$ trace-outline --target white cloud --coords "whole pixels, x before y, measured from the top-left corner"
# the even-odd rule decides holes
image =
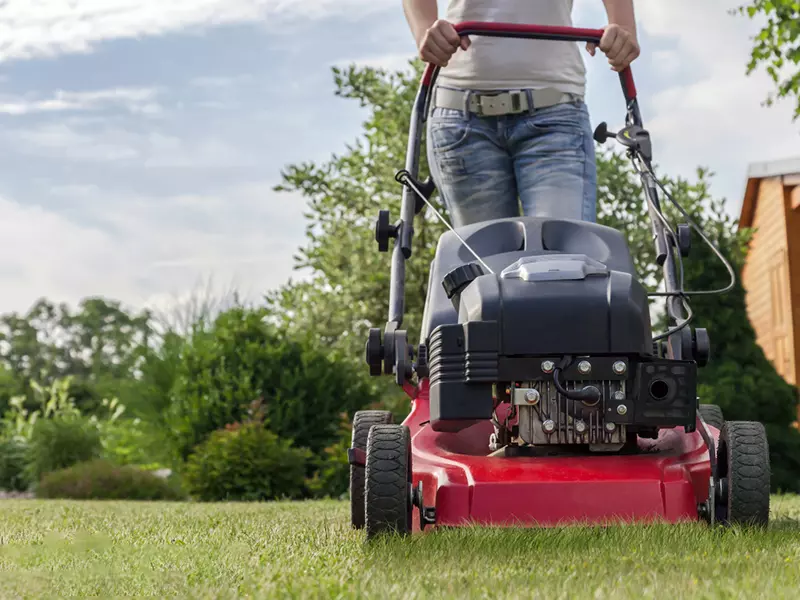
[[[93,119],[43,124],[5,131],[5,138],[16,151],[30,156],[86,162],[125,162],[132,166],[154,168],[193,168],[197,169],[239,167],[251,167],[257,164],[256,157],[219,139],[213,138],[187,139],[156,132],[134,131],[114,126],[104,125]]]
[[[107,40],[166,34],[174,31],[226,24],[249,22],[262,22],[267,25],[298,19],[319,19],[335,14],[350,16],[393,6],[388,0],[100,0],[7,0],[0,5],[0,59],[23,58],[90,51],[94,44]]]
[[[648,123],[663,171],[691,176],[697,165],[708,166],[717,173],[715,189],[729,199],[729,210],[734,214],[738,213],[748,162],[800,156],[800,123],[792,123],[792,105],[784,102],[769,108],[761,105],[774,85],[764,73],[746,74],[752,35],[757,32],[756,24],[743,17],[729,15],[728,10],[740,4],[739,0],[718,0],[699,2],[695,0],[642,0],[636,6],[640,26],[659,43],[668,43],[674,50],[657,52],[655,57],[660,64],[681,66],[671,79],[669,69],[656,75],[674,83],[654,95],[645,95],[645,101],[653,114]]]
[[[409,62],[415,58],[412,44],[411,53],[396,53],[380,54],[356,58],[339,60],[331,65],[345,68],[354,65],[359,68],[370,67],[368,68],[384,69],[389,72],[402,71],[407,71],[411,69]]]
[[[299,273],[294,272],[292,256],[303,237],[305,204],[300,197],[287,194],[276,195],[268,182],[256,182],[235,187],[220,195],[147,198],[89,186],[67,186],[52,190],[62,203],[62,214],[0,197],[0,237],[8,249],[0,263],[0,279],[6,292],[0,300],[0,312],[26,310],[39,296],[74,304],[87,295],[104,295],[138,307],[180,297],[195,288],[200,280],[211,278],[226,285],[234,283],[245,296],[256,299]],[[84,225],[66,217],[68,213],[94,225]]]
[[[43,98],[29,95],[22,97],[0,96],[0,113],[12,115],[25,115],[35,113],[44,113],[70,111],[83,111],[107,108],[122,108],[132,113],[153,114],[160,112],[161,108],[156,101],[158,90],[153,88],[120,87],[116,88],[76,92],[77,91],[57,90],[52,96]]]

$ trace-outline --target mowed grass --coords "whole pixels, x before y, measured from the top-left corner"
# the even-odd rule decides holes
[[[536,530],[467,528],[437,531],[404,539],[386,539],[366,545],[362,532],[350,530],[347,502],[272,503],[264,504],[112,503],[41,501],[3,501],[0,534],[0,597],[151,596],[159,597],[370,598],[800,598],[800,497],[774,496],[772,525],[767,530],[711,529],[702,524],[563,528]]]

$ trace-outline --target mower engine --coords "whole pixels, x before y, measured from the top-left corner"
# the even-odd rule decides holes
[[[615,415],[627,413],[623,381],[604,380],[606,381],[566,382],[566,389],[574,391],[591,385],[600,391],[599,398],[588,400],[574,400],[560,395],[553,382],[531,382],[515,385],[511,394],[512,402],[512,412],[516,414],[517,426],[514,430],[518,433],[510,439],[511,443],[517,445],[569,445],[576,444],[589,445],[592,451],[615,451],[622,447],[626,440],[626,426],[605,418],[606,411]],[[590,361],[583,361],[584,368],[590,368]]]
[[[487,418],[492,420],[496,431],[489,443],[490,451],[523,446],[582,446],[596,452],[619,451],[632,437],[656,437],[659,429],[680,426],[692,431],[696,422],[696,361],[701,345],[688,328],[681,332],[684,359],[666,358],[652,336],[647,292],[638,279],[623,236],[617,231],[592,223],[523,217],[465,226],[460,232],[486,263],[464,262],[462,241],[447,234],[441,238],[430,279],[443,281],[441,286],[430,286],[417,367],[430,377],[430,427],[437,432],[457,432]]]

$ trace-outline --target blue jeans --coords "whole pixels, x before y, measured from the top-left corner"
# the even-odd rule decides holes
[[[587,107],[581,99],[520,114],[491,117],[482,117],[459,110],[434,107],[428,117],[427,143],[429,168],[454,227],[487,220],[520,216],[520,205],[524,215],[596,221],[596,167],[593,135]]]

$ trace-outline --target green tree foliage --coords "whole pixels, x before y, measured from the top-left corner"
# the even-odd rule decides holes
[[[395,172],[404,166],[410,111],[416,91],[419,64],[412,72],[391,74],[375,69],[334,69],[336,95],[354,100],[370,111],[364,125],[365,135],[341,155],[324,164],[309,163],[289,166],[283,174],[283,182],[277,190],[301,192],[309,204],[307,236],[308,242],[296,257],[297,268],[309,268],[313,274],[311,281],[290,284],[268,298],[275,315],[290,328],[304,330],[313,326],[313,333],[324,345],[342,351],[347,358],[361,355],[369,327],[383,327],[388,313],[390,254],[378,253],[373,234],[373,223],[380,209],[390,209],[393,220],[399,217],[401,187],[394,179]],[[414,257],[406,266],[406,325],[412,340],[419,330],[430,261],[443,226],[428,210],[415,221]],[[427,164],[422,160],[421,177],[427,177]]]
[[[764,19],[764,24],[754,39],[750,59],[747,65],[747,74],[751,73],[760,66],[764,67],[776,86],[776,91],[767,96],[767,105],[773,104],[775,98],[794,98],[797,102],[794,115],[795,120],[800,116],[800,3],[796,0],[751,0],[748,4],[738,7],[737,12],[752,19]]]
[[[363,371],[363,346],[368,326],[383,327],[388,309],[390,255],[378,253],[371,231],[379,208],[389,208],[396,219],[399,214],[401,188],[394,180],[395,171],[404,165],[410,111],[420,75],[420,63],[415,62],[408,73],[389,73],[369,68],[334,71],[337,95],[357,100],[368,111],[363,138],[325,164],[306,164],[287,167],[280,190],[299,191],[309,201],[307,243],[297,257],[297,266],[312,269],[311,283],[291,283],[269,298],[273,311],[291,330],[316,332],[327,344],[356,360]],[[660,176],[666,187],[736,267],[737,286],[724,296],[697,296],[691,301],[695,316],[693,325],[708,328],[712,340],[713,360],[699,375],[704,402],[719,403],[729,419],[758,419],[770,428],[776,484],[784,489],[797,489],[800,453],[797,432],[790,428],[797,401],[796,391],[779,377],[758,346],[745,311],[744,294],[738,277],[745,255],[748,232],[740,232],[724,210],[724,202],[710,195],[710,172],[699,168],[696,181]],[[628,158],[615,152],[598,149],[598,221],[625,232],[641,279],[653,290],[661,280],[661,269],[656,265],[649,218],[639,179]],[[427,211],[417,228],[413,257],[407,264],[406,320],[412,341],[417,338],[428,281],[428,270],[442,227]],[[692,254],[685,262],[686,289],[719,289],[729,283],[727,270],[695,234]],[[665,211],[674,224],[685,221],[664,199]],[[423,144],[421,173],[428,173]],[[658,156],[658,139],[653,142]]]
[[[264,309],[250,309],[238,307],[220,314],[211,328],[194,334],[184,353],[170,409],[170,422],[176,437],[176,447],[183,458],[187,457],[193,448],[214,431],[242,419],[255,401],[263,407],[266,426],[282,438],[290,439],[318,453],[336,439],[340,412],[350,413],[377,400],[372,383],[350,364],[337,360],[329,351],[327,346],[312,337],[294,337],[266,322],[269,313]]]
[[[30,381],[37,381],[46,385],[57,379],[69,377],[72,383],[70,394],[81,409],[91,411],[98,407],[104,397],[111,396],[126,398],[128,389],[137,387],[139,380],[139,370],[145,361],[152,332],[148,313],[131,314],[123,309],[120,303],[100,298],[86,298],[74,312],[65,304],[56,305],[44,299],[39,301],[25,314],[10,313],[0,317],[0,367],[0,396],[5,392],[8,396],[0,397],[0,404],[6,404],[11,396],[21,394],[31,397]]]

